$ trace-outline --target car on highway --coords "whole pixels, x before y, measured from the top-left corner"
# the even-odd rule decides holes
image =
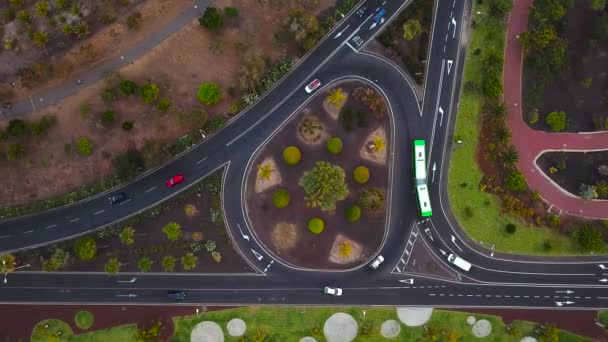
[[[172,300],[184,300],[186,296],[185,292],[183,291],[175,290],[171,290],[167,292],[167,294],[168,298]]]
[[[454,254],[449,254],[447,258],[448,261],[459,268],[463,270],[468,272],[471,268],[471,263]]]
[[[305,91],[309,94],[311,93],[318,88],[321,84],[321,83],[318,79],[314,79],[312,82],[305,87]]]
[[[360,17],[361,18],[363,18],[368,11],[368,6],[364,5],[363,5],[356,11],[356,15]]]
[[[174,186],[183,182],[184,182],[185,179],[182,173],[180,173],[170,178],[166,181],[166,186],[170,188]]]
[[[374,260],[369,266],[372,270],[374,270],[378,269],[380,265],[384,262],[384,258],[382,255],[378,255]]]
[[[344,291],[340,288],[335,287],[325,286],[323,292],[328,295],[337,296],[341,296],[343,292]]]
[[[124,192],[120,192],[114,194],[109,197],[109,201],[111,205],[113,205],[118,204],[123,202],[128,198],[126,194]]]
[[[386,9],[382,8],[380,8],[380,10],[374,15],[373,20],[375,24],[380,24],[384,23],[385,19]]]

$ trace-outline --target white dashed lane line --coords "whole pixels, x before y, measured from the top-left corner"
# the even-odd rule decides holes
[[[205,158],[203,158],[196,163],[196,165],[198,165],[205,161],[207,158],[206,156]]]
[[[151,191],[152,191],[158,187],[155,186],[153,187],[146,190],[145,189],[145,193],[147,193]]]
[[[35,231],[33,230],[27,230],[29,231],[24,231],[23,234],[29,234]]]
[[[3,235],[5,236],[0,236],[0,239],[10,237],[10,235]]]
[[[51,229],[57,226],[58,225],[55,224],[47,226],[46,225],[45,229]]]
[[[97,215],[102,213],[106,210],[101,210],[99,211],[98,211],[92,214]]]
[[[131,201],[133,199],[128,199],[124,201],[119,204],[120,205],[122,205]]]
[[[76,218],[71,220],[68,222],[74,223],[72,222],[76,222],[80,220],[79,218]]]

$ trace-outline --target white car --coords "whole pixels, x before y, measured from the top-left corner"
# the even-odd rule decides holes
[[[384,261],[384,259],[382,255],[378,255],[374,260],[369,266],[372,270],[376,270]]]
[[[305,91],[309,94],[311,93],[318,88],[321,84],[321,83],[318,79],[314,79],[312,82],[305,87]]]
[[[325,286],[324,289],[324,293],[329,295],[336,296],[341,296],[343,291],[341,288],[332,287],[328,286]]]

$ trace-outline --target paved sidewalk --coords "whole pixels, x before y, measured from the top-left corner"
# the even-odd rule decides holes
[[[595,218],[608,219],[608,201],[586,201],[567,192],[549,179],[536,164],[535,160],[545,151],[555,150],[562,151],[586,151],[608,149],[608,132],[592,134],[566,133],[549,133],[531,129],[523,119],[521,108],[522,78],[522,69],[523,57],[522,48],[516,37],[527,29],[529,10],[533,0],[516,0],[514,4],[508,22],[505,52],[504,79],[504,100],[509,109],[506,120],[512,132],[512,143],[519,152],[520,159],[518,163],[518,169],[523,173],[530,188],[538,191],[541,197],[550,204],[552,213],[566,212],[574,215]]]

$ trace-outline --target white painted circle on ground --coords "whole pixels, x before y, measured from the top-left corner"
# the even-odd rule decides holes
[[[210,321],[203,321],[194,327],[191,333],[191,342],[224,342],[224,334],[221,327],[217,323]]]
[[[227,330],[230,336],[237,337],[243,336],[246,330],[246,324],[242,319],[238,318],[234,318],[229,321],[227,325]]]
[[[397,337],[400,333],[401,326],[400,325],[396,320],[388,320],[384,322],[383,322],[381,326],[380,332],[383,337],[388,338],[393,338]]]
[[[492,329],[491,323],[488,320],[482,319],[480,320],[479,320],[474,324],[472,328],[472,332],[475,336],[479,338],[486,337],[491,333]]]
[[[344,313],[340,312],[334,314],[327,319],[324,325],[323,330],[326,339],[330,342],[348,342],[353,341],[357,334],[358,330],[358,326],[356,321],[351,315]]]
[[[430,319],[432,314],[433,308],[419,307],[421,308],[409,307],[397,307],[397,314],[400,321],[406,325],[411,327],[422,326]]]
[[[522,342],[537,342],[537,339],[533,337],[527,336],[523,338],[519,341]]]
[[[299,340],[299,342],[317,342],[317,341],[314,337],[306,336],[308,337],[304,337]]]
[[[466,321],[468,325],[472,325],[476,323],[476,318],[473,316],[468,316]]]

